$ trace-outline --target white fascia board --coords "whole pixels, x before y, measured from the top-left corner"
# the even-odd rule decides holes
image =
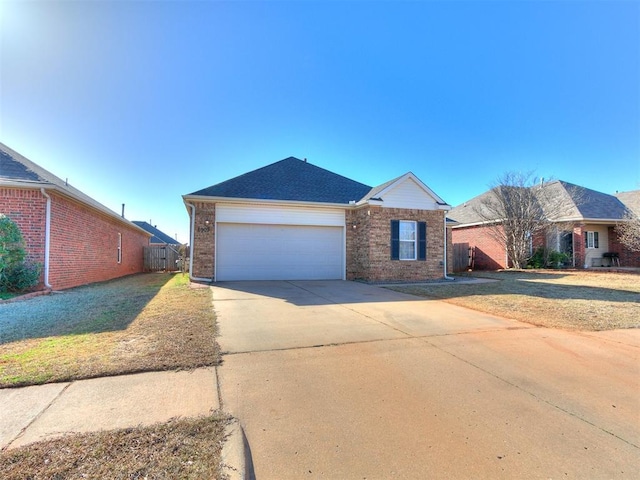
[[[497,224],[501,224],[501,220],[489,220],[487,221],[476,222],[470,223],[466,223],[456,222],[457,224],[452,226],[451,228],[465,228],[479,226],[488,226]]]
[[[569,223],[574,222],[594,224],[612,224],[628,221],[625,219],[611,219],[593,218],[575,217],[567,218],[555,219],[550,222],[555,223]]]
[[[183,195],[183,201],[186,202],[227,203],[250,204],[275,205],[294,206],[300,206],[320,208],[337,208],[348,209],[355,206],[341,203],[328,203],[301,201],[297,201],[268,199],[237,198],[231,197],[218,197],[195,195]]]

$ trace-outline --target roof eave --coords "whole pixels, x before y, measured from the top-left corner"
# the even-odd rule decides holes
[[[117,221],[148,235],[151,239],[151,234],[142,228],[103,205],[96,201],[89,203],[83,198],[73,194],[73,193],[57,185],[47,182],[21,181],[7,181],[1,180],[0,187],[13,188],[43,189],[53,191],[82,204]]]
[[[183,195],[183,201],[186,203],[196,202],[217,203],[230,203],[280,205],[309,206],[324,208],[342,208],[346,209],[352,207],[351,205],[343,203],[321,202],[299,201],[292,200],[270,199],[241,198],[235,197],[221,197],[201,195]]]

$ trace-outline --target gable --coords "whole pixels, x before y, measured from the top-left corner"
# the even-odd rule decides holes
[[[393,185],[389,186],[387,190],[382,192],[379,197],[383,202],[383,207],[393,208],[416,209],[431,210],[438,209],[440,205],[436,199],[411,177],[409,177],[397,182]]]

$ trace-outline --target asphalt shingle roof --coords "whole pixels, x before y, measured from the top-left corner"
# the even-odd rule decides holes
[[[268,200],[278,200],[346,204],[352,201],[358,201],[371,191],[371,187],[326,170],[294,157],[290,157],[285,159],[212,186],[194,192],[190,195]]]
[[[46,181],[35,172],[31,170],[26,166],[19,162],[11,155],[0,148],[0,178],[8,180],[35,181],[33,182],[43,182]]]
[[[0,142],[0,186],[8,184],[14,186],[19,186],[29,188],[52,188],[71,197],[124,223],[131,225],[130,222],[94,199],[71,185],[65,179],[64,181],[47,170],[11,149]]]
[[[617,193],[616,196],[625,206],[628,209],[636,215],[640,217],[640,190],[633,190],[635,191],[623,192]]]
[[[153,235],[150,240],[150,243],[156,244],[159,243],[174,245],[180,245],[180,242],[158,229],[156,227],[145,221],[133,221],[131,222],[142,228]]]
[[[556,180],[543,185],[531,187],[536,189],[544,194],[538,195],[538,199],[552,221],[566,219],[603,220],[617,220],[624,219],[625,207],[619,199],[614,196],[562,181]],[[479,223],[488,220],[484,206],[485,200],[492,194],[490,190],[454,208],[448,213],[448,217],[462,225]],[[481,215],[484,209],[486,215]]]

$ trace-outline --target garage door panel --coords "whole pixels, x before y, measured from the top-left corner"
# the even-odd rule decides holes
[[[274,225],[218,223],[217,230],[216,272],[218,280],[291,280],[314,279],[342,279],[344,275],[343,256],[343,227]]]

